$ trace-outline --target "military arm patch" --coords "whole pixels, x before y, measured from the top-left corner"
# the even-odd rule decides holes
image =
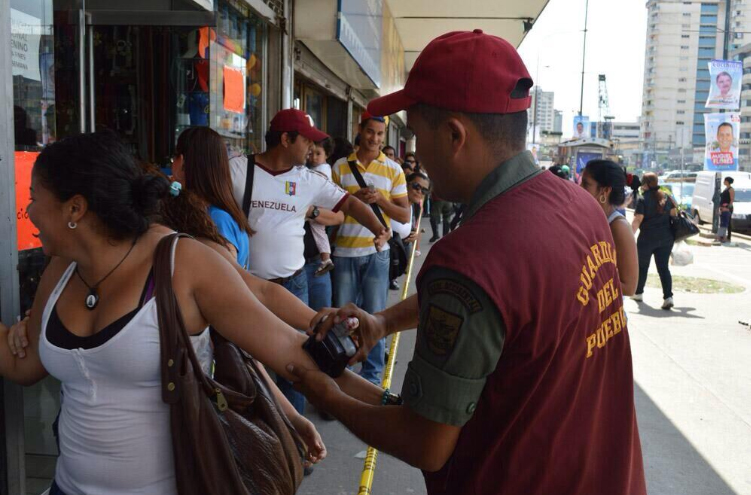
[[[430,282],[428,286],[428,293],[432,296],[443,294],[451,296],[457,299],[467,310],[471,314],[482,311],[483,307],[473,293],[466,287],[460,283],[454,280],[446,278],[442,278]]]
[[[431,352],[438,356],[447,356],[453,349],[459,334],[459,331],[464,321],[462,317],[449,312],[435,305],[430,304],[425,327],[424,326],[426,341]]]

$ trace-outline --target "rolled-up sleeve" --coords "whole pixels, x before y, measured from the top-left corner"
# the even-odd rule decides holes
[[[505,329],[498,309],[483,290],[469,279],[449,269],[437,267],[431,269],[422,276],[420,287],[420,319],[414,356],[408,367],[402,391],[405,405],[421,416],[439,423],[462,426],[472,417],[485,385],[487,377],[495,370],[502,351],[505,335]]]

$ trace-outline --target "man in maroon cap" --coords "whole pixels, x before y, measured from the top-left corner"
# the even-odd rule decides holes
[[[646,491],[633,396],[632,362],[612,237],[598,205],[583,189],[540,171],[524,144],[532,80],[514,47],[502,39],[478,31],[449,33],[432,41],[418,58],[403,90],[371,102],[368,110],[383,116],[406,108],[409,125],[417,136],[417,153],[441,197],[468,205],[461,227],[433,246],[418,277],[418,295],[373,316],[348,306],[337,316],[359,315],[361,348],[354,359],[362,359],[374,341],[394,332],[417,327],[417,343],[402,389],[403,405],[375,407],[348,397],[323,373],[292,367],[300,388],[318,406],[328,410],[362,440],[423,470],[429,494],[574,494],[643,495]],[[387,392],[383,404],[400,403]]]
[[[298,109],[281,110],[272,120],[266,136],[267,151],[254,156],[254,164],[251,170],[247,158],[241,155],[230,160],[234,198],[247,214],[253,234],[249,242],[249,263],[251,273],[261,278],[279,283],[308,305],[307,277],[304,271],[304,223],[312,208],[311,217],[317,217],[321,208],[335,212],[340,211],[355,218],[374,234],[374,249],[379,249],[388,241],[389,233],[368,206],[320,174],[300,165],[304,164],[313,144],[327,138],[326,134],[315,128],[311,117]],[[303,395],[293,390],[288,382],[280,379],[278,385],[298,411],[303,414],[305,401]]]

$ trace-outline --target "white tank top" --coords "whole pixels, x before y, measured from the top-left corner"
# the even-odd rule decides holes
[[[161,400],[160,343],[155,297],[146,302],[126,326],[104,344],[92,349],[61,349],[47,341],[46,331],[51,312],[75,269],[75,262],[68,268],[50,297],[44,309],[39,350],[41,362],[49,373],[62,382],[62,406],[59,421],[60,456],[57,463],[55,480],[65,495],[116,495],[147,494],[172,495],[177,493],[176,488],[168,405]],[[205,371],[209,369],[213,360],[208,329],[190,338]]]

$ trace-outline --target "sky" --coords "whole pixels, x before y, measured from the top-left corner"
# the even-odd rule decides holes
[[[584,85],[583,115],[590,117],[590,121],[598,120],[598,74],[606,74],[611,115],[618,121],[635,122],[641,113],[647,16],[646,0],[589,0],[589,12]],[[570,136],[573,132],[573,116],[577,114],[580,106],[581,73],[585,0],[551,0],[520,46],[519,51],[532,77],[542,90],[555,92],[554,105],[557,110],[563,111],[563,136]]]

